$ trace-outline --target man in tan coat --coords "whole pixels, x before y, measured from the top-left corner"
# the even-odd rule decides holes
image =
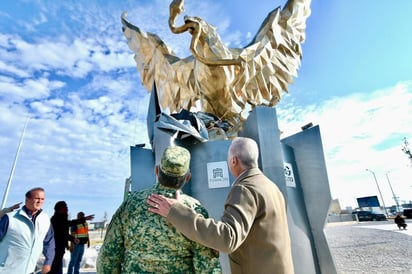
[[[227,161],[230,171],[236,179],[229,193],[225,203],[225,209],[220,221],[203,217],[181,203],[177,194],[175,200],[154,194],[150,196],[147,202],[150,206],[149,210],[163,216],[187,237],[204,245],[229,254],[231,273],[294,273],[284,197],[276,185],[265,176],[258,168],[259,151],[256,142],[248,138],[236,137],[229,148]]]

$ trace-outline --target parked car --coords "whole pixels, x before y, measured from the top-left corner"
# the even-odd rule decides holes
[[[403,214],[406,218],[412,218],[412,209],[404,209]]]
[[[353,217],[356,221],[356,215],[358,221],[384,221],[387,219],[385,215],[386,214],[379,213],[372,211],[355,211],[351,213]]]

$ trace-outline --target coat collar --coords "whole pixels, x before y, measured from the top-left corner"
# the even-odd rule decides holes
[[[262,173],[259,168],[249,168],[251,169],[247,169],[240,174],[235,180],[234,184],[238,183],[238,182],[243,180],[248,177],[260,174],[262,174]]]

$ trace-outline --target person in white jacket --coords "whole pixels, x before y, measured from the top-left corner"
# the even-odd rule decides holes
[[[7,213],[0,218],[0,273],[14,273],[25,274],[35,272],[36,264],[42,252],[45,258],[41,274],[47,274],[50,270],[52,261],[54,257],[54,243],[53,230],[48,216],[41,210],[45,199],[45,190],[39,186],[28,191],[25,196],[25,205],[20,209],[16,211]]]

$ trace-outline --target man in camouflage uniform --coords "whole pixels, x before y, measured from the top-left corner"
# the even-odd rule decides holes
[[[189,151],[181,147],[175,146],[166,148],[163,154],[160,165],[155,167],[157,178],[157,184],[149,189],[132,193],[115,213],[107,230],[104,242],[99,252],[97,263],[97,273],[107,274],[124,273],[221,273],[218,252],[190,240],[181,234],[161,216],[148,211],[147,198],[152,193],[161,194],[173,198],[178,190],[182,202],[207,218],[208,214],[206,210],[196,199],[181,193],[181,189],[185,183],[189,181],[191,175],[189,170],[190,156]]]

